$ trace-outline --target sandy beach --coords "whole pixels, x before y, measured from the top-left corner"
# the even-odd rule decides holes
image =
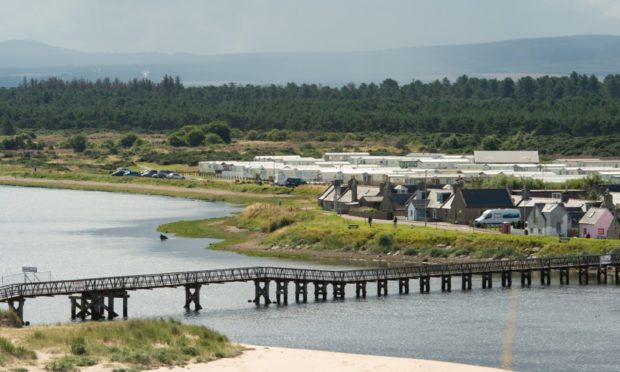
[[[445,371],[458,372],[480,372],[503,371],[499,369],[444,362],[404,358],[364,355],[287,348],[243,345],[249,349],[238,357],[217,360],[209,363],[191,364],[185,367],[163,368],[156,370],[161,372],[168,371],[241,372],[314,372],[318,371],[359,372],[404,372],[408,371],[425,372],[441,372]]]

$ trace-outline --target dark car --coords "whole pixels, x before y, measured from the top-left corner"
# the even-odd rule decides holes
[[[131,176],[136,177],[140,176],[140,173],[136,171],[133,171],[129,170],[122,175],[124,176]]]
[[[285,186],[290,187],[295,187],[301,185],[306,184],[306,181],[300,178],[287,178],[285,182]]]
[[[166,170],[159,170],[159,171],[151,177],[156,178],[167,178],[170,173],[174,173],[172,171]]]
[[[129,170],[125,168],[120,168],[118,169],[112,173],[111,172],[111,176],[124,176],[126,172],[129,172]]]

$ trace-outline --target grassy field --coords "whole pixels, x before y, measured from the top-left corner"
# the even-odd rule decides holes
[[[308,185],[292,188],[251,183],[238,183],[214,178],[177,180],[130,177],[111,177],[107,169],[114,160],[111,156],[104,163],[68,153],[36,170],[25,163],[2,162],[0,169],[0,184],[147,194],[188,198],[209,201],[226,201],[247,207],[241,214],[227,219],[180,222],[163,226],[159,230],[186,236],[223,239],[210,247],[218,249],[234,248],[248,254],[307,259],[312,252],[357,252],[376,255],[397,253],[411,257],[433,257],[510,258],[535,256],[610,252],[617,248],[616,242],[573,238],[570,242],[560,243],[552,237],[513,236],[459,232],[417,227],[413,229],[401,226],[397,228],[377,224],[371,228],[362,223],[358,229],[348,230],[349,222],[331,213],[323,212],[316,207],[316,198],[323,190],[322,186]],[[192,171],[196,169],[181,165],[161,166],[156,164],[134,161],[132,167],[173,168]],[[295,248],[286,250],[269,249],[273,247]]]
[[[247,250],[253,254],[291,258],[301,258],[308,257],[307,251],[360,252],[374,255],[399,254],[409,256],[455,258],[523,258],[533,256],[550,256],[559,255],[620,253],[620,245],[618,241],[573,238],[568,242],[561,243],[554,237],[506,235],[462,232],[420,227],[399,226],[395,228],[388,224],[376,224],[370,227],[365,223],[358,224],[358,229],[348,229],[351,222],[339,216],[313,208],[302,208],[276,205],[265,203],[256,203],[247,207],[242,213],[226,219],[195,221],[186,221],[176,224],[165,225],[159,230],[178,233],[183,236],[202,237],[214,237],[225,240],[217,244],[216,248],[225,249],[252,238],[252,232],[259,233],[260,239],[256,243],[263,247],[262,251],[254,249]],[[269,249],[273,247],[293,248],[294,252]]]
[[[5,337],[0,337],[0,366],[11,368],[17,367],[26,368],[42,364],[49,371],[72,371],[79,367],[101,364],[111,364],[117,370],[138,370],[151,369],[166,366],[182,366],[190,362],[206,362],[221,358],[236,356],[242,351],[241,347],[230,343],[227,338],[216,332],[201,326],[185,325],[177,321],[169,320],[131,320],[123,322],[83,323],[71,325],[49,326],[7,330]],[[43,358],[37,355],[39,352],[47,356]]]

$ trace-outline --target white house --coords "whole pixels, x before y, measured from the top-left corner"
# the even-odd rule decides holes
[[[553,203],[536,203],[533,208],[527,219],[527,233],[530,235],[568,236],[568,231],[570,227],[570,220],[569,215],[564,203],[558,202]]]

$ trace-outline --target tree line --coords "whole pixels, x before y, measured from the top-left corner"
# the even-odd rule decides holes
[[[378,84],[349,84],[338,87],[304,84],[270,85],[266,86],[229,84],[220,86],[184,87],[179,77],[165,76],[161,82],[134,79],[126,82],[115,79],[65,81],[57,78],[24,80],[18,88],[0,88],[0,121],[4,126],[22,129],[79,129],[175,131],[186,125],[198,125],[220,120],[241,131],[282,129],[300,131],[409,133],[449,133],[504,137],[520,133],[543,135],[599,136],[619,132],[620,125],[620,75],[610,75],[601,80],[594,76],[573,73],[562,77],[522,77],[518,79],[487,79],[462,76],[454,81],[446,79],[426,83],[416,80],[404,85],[389,78]]]

